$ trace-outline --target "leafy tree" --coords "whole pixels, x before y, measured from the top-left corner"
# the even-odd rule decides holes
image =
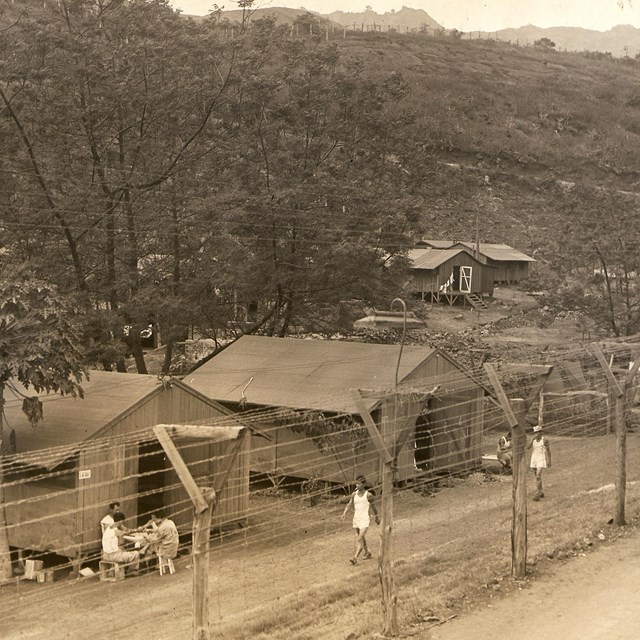
[[[36,393],[53,392],[82,397],[81,379],[86,373],[83,353],[79,346],[80,335],[72,305],[56,292],[55,288],[43,282],[25,277],[8,280],[4,276],[0,281],[0,457],[10,451],[9,438],[5,437],[3,422],[4,390],[16,381],[28,389],[33,389]],[[0,582],[12,578],[7,531],[5,527],[2,467],[0,463],[0,508],[2,512],[2,526],[0,530]],[[26,398],[23,407],[34,423],[38,420],[38,403]]]
[[[547,231],[548,241],[544,254],[553,266],[546,281],[538,283],[549,291],[547,301],[557,309],[578,311],[595,323],[600,329],[616,336],[631,335],[640,331],[640,304],[638,300],[640,285],[638,278],[640,271],[640,229],[634,196],[602,190],[578,192],[557,197],[559,211],[550,222]]]
[[[234,110],[245,153],[234,169],[243,203],[229,217],[230,230],[245,251],[242,285],[246,299],[260,300],[271,311],[269,333],[285,335],[293,324],[309,325],[309,315],[320,304],[337,304],[342,300],[354,298],[373,302],[402,286],[403,253],[410,244],[412,202],[405,189],[406,174],[394,159],[397,130],[408,126],[403,120],[401,83],[397,79],[384,85],[365,80],[358,67],[342,60],[337,47],[292,40],[278,46],[281,64],[267,64],[274,52],[273,45],[260,53],[261,73],[254,72]]]
[[[233,45],[224,47],[213,22],[198,23],[180,18],[163,0],[106,3],[83,0],[79,2],[46,3],[43,7],[31,8],[7,31],[0,70],[0,106],[3,110],[2,128],[13,154],[2,158],[10,200],[5,203],[4,219],[17,234],[13,241],[22,259],[30,262],[36,272],[46,272],[65,289],[82,292],[86,309],[98,308],[120,317],[120,326],[133,325],[128,346],[135,356],[140,372],[146,371],[136,327],[147,325],[156,305],[141,307],[150,299],[142,289],[140,265],[150,253],[170,255],[176,246],[174,234],[163,240],[157,206],[166,196],[163,189],[172,177],[178,184],[207,154],[210,167],[218,110],[223,106],[237,51]],[[173,334],[169,324],[164,335]]]
[[[557,44],[550,39],[546,37],[541,38],[534,41],[534,47],[545,50],[554,50]]]

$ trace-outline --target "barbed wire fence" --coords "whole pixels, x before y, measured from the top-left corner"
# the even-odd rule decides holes
[[[348,562],[347,526],[339,526],[339,515],[353,486],[323,480],[328,462],[339,449],[342,469],[353,480],[364,464],[361,448],[338,446],[351,437],[352,426],[334,427],[346,414],[324,415],[315,419],[333,425],[326,436],[305,435],[306,418],[292,422],[290,409],[254,409],[219,419],[191,423],[225,427],[243,424],[251,428],[296,429],[301,448],[288,447],[286,467],[304,466],[306,478],[298,478],[292,486],[276,475],[252,474],[248,511],[227,514],[228,519],[244,525],[211,533],[210,624],[239,638],[270,630],[277,623],[293,624],[288,608],[292,603],[308,605],[310,599],[328,606],[349,588],[353,577]],[[548,474],[548,492],[563,508],[553,511],[554,528],[562,532],[578,520],[584,528],[566,533],[560,540],[587,537],[595,519],[614,520],[618,503],[616,496],[618,446],[613,431],[631,427],[634,434],[635,380],[625,391],[622,423],[615,415],[615,380],[627,379],[639,344],[619,341],[601,346],[610,370],[607,374],[594,346],[580,345],[552,354],[531,353],[525,365],[554,367],[558,372],[567,361],[582,371],[582,389],[542,393],[542,402],[534,403],[526,417],[528,426],[541,422],[554,450],[554,471]],[[475,472],[462,474],[442,468],[446,453],[431,457],[428,468],[395,487],[398,509],[394,517],[393,569],[402,608],[419,617],[425,613],[411,587],[426,576],[451,590],[454,573],[448,562],[466,564],[469,541],[476,547],[499,544],[503,564],[509,562],[512,491],[510,476],[482,473],[478,459]],[[47,521],[79,518],[78,508],[64,506],[38,517],[39,506],[47,503],[76,504],[64,498],[78,490],[64,486],[73,470],[65,467],[48,469],[46,460],[56,460],[70,451],[68,447],[51,447],[22,455],[19,462],[7,457],[4,462],[6,509],[16,511],[28,506],[29,519],[7,524],[10,541],[18,527],[47,526]],[[42,603],[77,596],[79,587],[97,593],[108,587],[94,580],[59,579],[39,585],[18,575],[0,593],[12,624]],[[470,430],[480,417],[483,425],[483,451],[494,453],[491,445],[509,426],[503,410],[492,395],[486,395],[481,413],[462,413],[451,448],[464,455],[476,454],[469,442]],[[80,445],[95,454],[126,445],[128,460],[134,466],[153,452],[139,453],[137,445],[152,439],[151,429],[141,429],[119,437],[97,438]],[[495,364],[501,385],[510,399],[527,396],[538,374]],[[625,454],[626,504],[638,505],[638,441],[634,438]],[[67,557],[48,553],[45,539],[41,550],[32,550],[28,558],[40,559],[62,578],[68,575],[74,564],[72,544]],[[543,508],[530,513],[528,556],[533,557],[552,552],[534,532],[550,524]],[[180,482],[112,498],[133,504],[155,492],[173,495]],[[253,455],[282,456],[275,441],[253,436]],[[184,573],[190,563],[191,539],[182,535],[177,575]],[[187,496],[164,506],[172,517],[193,512]],[[458,381],[449,377],[439,380],[437,376],[424,381],[423,392]],[[374,563],[363,582],[369,594],[379,589]],[[469,373],[489,389],[485,370],[480,366]],[[157,480],[157,469],[123,478]],[[399,384],[398,393],[416,391],[415,380],[411,385]],[[99,526],[97,522],[92,546],[100,552]],[[338,615],[332,624],[359,625]],[[137,625],[153,623],[140,610]],[[199,443],[186,443],[180,447],[197,452]],[[232,492],[244,479],[231,477]],[[27,488],[37,485],[38,495],[29,495]],[[134,514],[139,520],[149,517],[147,511]],[[558,373],[559,382],[571,383],[563,373]],[[380,500],[380,487],[374,482],[373,489]],[[166,581],[153,589],[168,589]],[[212,461],[222,465],[223,454]],[[466,401],[457,408],[468,410]],[[354,390],[344,390],[346,399]],[[415,439],[406,446],[416,447]]]

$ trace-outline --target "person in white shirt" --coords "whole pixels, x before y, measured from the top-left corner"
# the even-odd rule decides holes
[[[101,529],[101,533],[104,534],[105,530],[109,527],[114,523],[114,514],[120,512],[120,503],[116,501],[109,504],[109,513],[102,518],[100,522]]]
[[[349,509],[353,505],[354,510],[353,526],[356,536],[355,552],[353,558],[350,559],[351,564],[356,565],[360,554],[362,554],[363,559],[370,559],[372,556],[368,549],[366,538],[366,534],[370,524],[370,519],[369,510],[373,511],[376,524],[380,524],[380,519],[374,501],[374,496],[366,487],[366,478],[363,476],[357,476],[356,481],[357,489],[352,495],[342,514],[343,521]]]
[[[533,498],[534,501],[538,501],[544,497],[542,481],[542,476],[543,470],[551,467],[551,451],[549,441],[542,433],[542,428],[539,424],[533,427],[534,437],[527,447],[532,450],[530,467],[535,474],[536,484],[537,491]]]
[[[104,532],[102,538],[102,558],[107,561],[131,565],[132,571],[136,573],[139,569],[139,561],[140,555],[139,551],[127,551],[122,548],[123,537],[129,530],[122,526],[125,516],[120,512],[116,512],[113,516],[114,521]]]

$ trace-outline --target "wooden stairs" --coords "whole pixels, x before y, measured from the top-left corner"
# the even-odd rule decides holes
[[[484,309],[488,308],[487,304],[477,295],[473,293],[468,293],[470,294],[465,294],[465,299],[470,303],[472,307],[478,310]]]

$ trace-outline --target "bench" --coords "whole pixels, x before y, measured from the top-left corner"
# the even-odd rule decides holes
[[[125,576],[125,565],[115,562],[100,560],[99,563],[99,575],[100,581],[104,581],[115,582],[115,581],[124,580]]]

